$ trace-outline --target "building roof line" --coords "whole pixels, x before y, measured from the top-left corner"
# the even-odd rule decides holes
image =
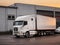
[[[19,3],[13,3],[16,4],[20,4],[31,5],[35,6],[44,7],[51,8],[60,9],[59,7],[55,7],[49,6],[39,5],[31,4]]]
[[[10,8],[17,9],[17,7],[11,6],[0,6],[0,8]]]

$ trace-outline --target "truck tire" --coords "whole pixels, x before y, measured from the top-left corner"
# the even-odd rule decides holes
[[[30,37],[30,33],[28,32],[26,32],[25,35],[26,38],[29,38]]]
[[[20,38],[20,36],[15,36],[16,38]]]
[[[44,34],[43,30],[41,33],[41,36],[45,35]]]
[[[52,31],[51,34],[54,35],[55,33],[55,31]]]
[[[46,34],[46,32],[44,32],[44,37]]]

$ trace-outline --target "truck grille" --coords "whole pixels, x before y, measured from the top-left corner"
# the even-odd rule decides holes
[[[14,31],[18,31],[18,28],[16,27],[15,26]]]

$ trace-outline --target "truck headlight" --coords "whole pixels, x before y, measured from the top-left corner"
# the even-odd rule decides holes
[[[16,27],[15,26],[14,31],[18,31],[18,28]]]

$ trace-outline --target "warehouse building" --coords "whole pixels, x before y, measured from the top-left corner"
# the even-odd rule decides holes
[[[56,17],[57,21],[57,26],[60,26],[59,22],[60,24],[60,8],[53,7],[43,6],[37,5],[25,4],[19,3],[15,3],[15,4],[8,6],[0,6],[0,32],[3,31],[8,31],[13,29],[13,23],[15,18],[19,16],[27,15],[38,14],[52,17]]]
[[[15,18],[16,14],[16,11],[17,7],[11,7],[7,6],[9,7],[5,6],[0,6],[0,31],[6,31],[10,30],[11,27],[12,29],[11,25],[12,27],[12,23]]]

